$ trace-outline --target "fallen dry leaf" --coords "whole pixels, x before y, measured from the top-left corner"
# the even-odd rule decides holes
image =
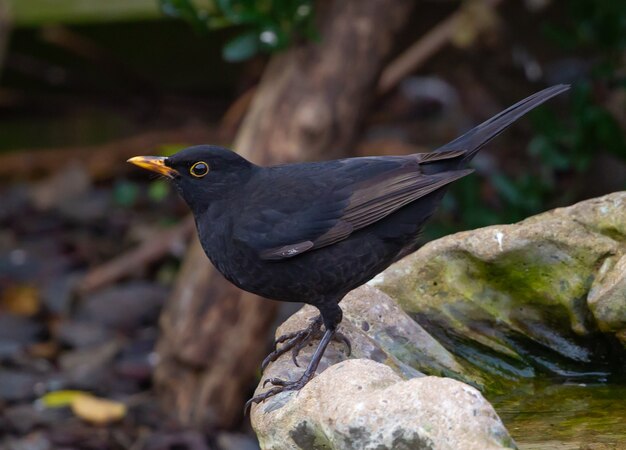
[[[22,316],[33,316],[40,310],[40,302],[38,290],[35,287],[26,285],[21,285],[19,286],[12,286],[5,290],[0,301],[2,308],[11,313]]]
[[[79,395],[72,400],[71,404],[71,408],[75,415],[84,420],[93,424],[104,425],[120,420],[126,415],[127,409],[123,403],[95,397],[90,395]]]

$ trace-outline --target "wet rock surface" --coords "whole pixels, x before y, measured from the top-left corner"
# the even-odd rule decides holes
[[[615,366],[626,361],[626,343],[623,339],[626,316],[626,275],[623,258],[626,253],[626,192],[620,192],[535,216],[517,224],[494,226],[446,237],[428,244],[414,254],[393,265],[370,283],[390,295],[440,342],[471,366],[488,375],[490,383],[533,377],[539,374],[582,380],[611,378]]]

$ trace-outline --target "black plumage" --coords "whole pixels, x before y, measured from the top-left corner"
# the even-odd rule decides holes
[[[274,388],[250,401],[259,402],[281,391],[299,389],[313,376],[323,353],[331,339],[338,336],[336,329],[342,317],[339,301],[351,290],[366,282],[399,258],[416,250],[418,233],[435,210],[450,183],[473,172],[466,166],[483,146],[521,116],[552,97],[568,89],[564,84],[548,88],[521,101],[434,152],[400,156],[350,158],[332,161],[260,167],[223,148],[205,145],[188,148],[168,158],[136,157],[128,161],[170,177],[192,210],[202,245],[208,257],[225,277],[240,288],[274,300],[309,303],[319,309],[320,317],[305,330],[278,339],[284,345],[266,358],[264,365],[286,351],[293,351],[294,357],[302,346],[320,333],[322,323],[325,329],[322,339],[302,378],[292,384],[273,378]]]

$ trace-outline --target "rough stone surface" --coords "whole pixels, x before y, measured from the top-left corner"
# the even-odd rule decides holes
[[[587,301],[601,331],[606,332],[614,332],[626,348],[626,254],[620,257],[607,257],[602,265],[587,297]]]
[[[438,342],[404,311],[398,305],[392,298],[378,289],[365,285],[347,295],[342,301],[343,317],[341,332],[350,339],[352,346],[351,357],[368,359],[388,365],[401,376],[407,378],[423,376],[423,371],[433,375],[453,375],[461,380],[472,381],[480,378],[480,373],[466,369],[457,358]],[[278,328],[276,335],[278,336],[303,329],[319,314],[316,308],[306,305]],[[280,358],[269,366],[264,374],[264,378],[273,377],[295,380],[300,374],[300,370],[295,370],[290,355]],[[331,342],[320,364],[318,372],[346,358],[346,350],[342,343]],[[317,344],[316,340],[302,350],[298,359],[302,368],[306,365]]]
[[[262,449],[285,449],[442,450],[489,450],[515,447],[506,430],[491,406],[476,389],[451,379],[436,377],[423,377],[404,380],[387,366],[370,360],[360,359],[345,361],[330,367],[296,394],[280,394],[293,397],[284,407],[274,409],[269,403],[256,407],[253,416],[253,425],[258,433]]]

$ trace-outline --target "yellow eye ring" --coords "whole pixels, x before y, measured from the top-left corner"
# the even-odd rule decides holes
[[[201,178],[205,176],[209,171],[209,167],[208,164],[203,161],[199,161],[199,162],[194,163],[191,167],[189,171],[191,175],[197,178]]]

